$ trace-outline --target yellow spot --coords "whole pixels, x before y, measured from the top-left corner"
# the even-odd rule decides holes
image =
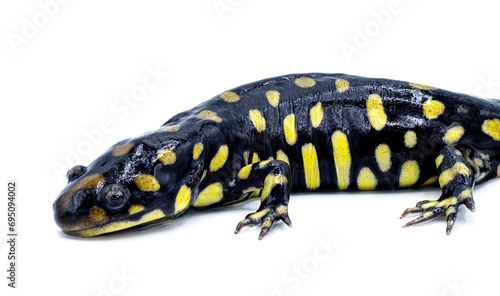
[[[201,110],[196,117],[199,119],[204,119],[211,120],[215,122],[220,123],[222,122],[222,119],[218,116],[216,112],[209,110]]]
[[[317,82],[313,79],[308,77],[299,77],[300,78],[296,78],[294,81],[295,84],[300,87],[305,88],[313,87],[316,83]]]
[[[199,158],[202,152],[204,147],[203,143],[199,142],[195,144],[193,148],[193,159],[196,160]]]
[[[317,189],[320,185],[320,176],[319,165],[316,150],[313,144],[309,143],[302,146],[302,151],[304,170],[305,177],[306,187],[311,190]]]
[[[276,159],[287,163],[290,166],[289,158],[288,157],[282,150],[278,150],[276,154]]]
[[[271,161],[273,160],[271,159],[267,159],[269,160],[266,160],[259,162],[259,168],[263,168],[265,166]]]
[[[290,145],[294,145],[296,143],[297,137],[295,125],[295,115],[293,114],[289,114],[291,115],[286,116],[284,120],[283,121],[283,125],[286,142]]]
[[[134,147],[134,143],[130,142],[128,142],[116,148],[112,151],[112,155],[116,157],[122,156],[123,155],[127,153]]]
[[[168,132],[175,132],[179,131],[180,127],[180,125],[173,125],[171,126],[165,127],[163,130],[163,131]]]
[[[423,103],[423,112],[424,116],[430,119],[435,119],[439,116],[444,113],[445,109],[445,105],[442,102],[435,100],[430,99]]]
[[[255,151],[252,156],[252,163],[256,163],[260,161],[260,159],[257,153]]]
[[[260,111],[255,109],[251,109],[249,112],[249,115],[250,119],[257,130],[259,132],[261,132],[266,129],[266,121],[264,117],[262,115]]]
[[[93,206],[90,211],[89,214],[89,218],[95,223],[101,223],[107,220],[106,211],[103,209],[97,206]]]
[[[211,184],[201,191],[193,205],[196,207],[203,207],[211,205],[216,203],[220,201],[223,197],[223,187],[221,183],[218,182],[216,183]]]
[[[244,164],[247,165],[249,164],[249,153],[251,153],[247,150],[248,151],[244,151],[243,156]]]
[[[85,237],[101,235],[107,233],[114,232],[133,227],[142,224],[158,220],[165,217],[165,214],[161,210],[157,209],[142,216],[141,219],[134,221],[128,220],[124,220],[103,225],[82,230],[71,232],[72,234]]]
[[[91,189],[99,186],[103,186],[105,182],[105,177],[100,174],[93,174],[83,178],[70,188],[68,190],[60,199],[58,206],[60,212],[65,212],[74,193],[80,190],[85,189]]]
[[[128,212],[130,215],[135,214],[144,210],[145,208],[145,207],[139,204],[134,204],[129,207]]]
[[[339,93],[341,93],[345,91],[349,88],[349,82],[347,80],[343,79],[337,79],[335,82],[336,88]]]
[[[239,95],[233,92],[229,91],[222,93],[220,96],[224,101],[229,102],[236,102],[240,100],[240,99]]]
[[[432,185],[436,183],[437,183],[438,177],[436,176],[434,176],[430,178],[421,185],[422,186],[427,186]]]
[[[175,202],[175,212],[176,214],[186,209],[187,209],[188,206],[190,202],[191,196],[191,189],[185,185],[182,185],[177,194]]]
[[[413,148],[417,143],[417,136],[415,132],[413,131],[407,131],[404,136],[404,142],[406,147],[409,148]]]
[[[254,187],[250,187],[242,191],[243,194],[250,193],[254,192],[259,190],[259,188]]]
[[[367,101],[367,111],[369,120],[374,129],[378,130],[378,131],[382,130],[385,126],[387,122],[387,116],[384,110],[383,104],[380,95],[376,94],[371,94]]]
[[[469,168],[465,164],[461,162],[457,162],[453,167],[443,171],[441,173],[439,176],[439,183],[441,187],[442,188],[448,184],[448,183],[454,179],[457,174],[467,177],[471,175],[471,172]]]
[[[410,160],[405,162],[402,166],[401,172],[399,178],[399,183],[400,187],[408,187],[413,185],[418,181],[420,174],[420,169],[418,163],[414,160]]]
[[[256,220],[260,220],[263,217],[268,213],[270,209],[268,208],[265,209],[255,213],[251,214],[249,217]]]
[[[391,152],[389,146],[386,144],[379,144],[375,150],[375,155],[377,163],[379,167],[382,172],[387,172],[390,168],[392,164],[391,159]]]
[[[439,168],[444,158],[444,155],[441,154],[437,157],[436,157],[435,161],[437,169],[438,168]]]
[[[500,163],[497,168],[497,177],[500,177]]]
[[[447,130],[443,137],[443,141],[447,144],[450,145],[455,143],[460,140],[460,139],[463,135],[465,131],[463,127],[461,126],[456,126]]]
[[[274,90],[269,90],[271,91],[267,91],[266,94],[265,94],[268,101],[273,107],[276,107],[279,103],[280,98],[280,94],[279,92]]]
[[[253,164],[249,164],[240,169],[240,170],[237,175],[237,176],[240,180],[244,180],[248,178],[250,175],[251,171],[253,167]]]
[[[495,119],[489,120],[485,120],[482,125],[482,131],[486,134],[493,138],[496,141],[500,141],[500,120],[496,118]]]
[[[333,152],[335,167],[337,175],[337,181],[339,190],[344,190],[348,188],[350,181],[350,176],[351,158],[349,144],[346,134],[340,131],[335,131],[332,135]]]
[[[287,206],[285,205],[283,205],[278,207],[277,206],[276,211],[278,215],[279,216],[283,214],[287,213]]]
[[[320,102],[318,102],[315,106],[311,108],[310,113],[311,122],[313,127],[316,128],[320,125],[323,118],[323,114],[322,103]]]
[[[152,175],[148,174],[140,174],[136,176],[135,181],[136,184],[140,191],[157,191],[160,189],[160,185],[156,179]]]
[[[158,159],[162,162],[163,165],[170,165],[176,162],[176,155],[174,151],[170,149],[166,148],[165,148],[157,151],[157,155]]]
[[[264,181],[264,185],[261,194],[261,200],[265,200],[267,198],[274,187],[279,184],[287,184],[288,182],[287,178],[282,175],[278,175],[270,174],[268,175],[267,175]]]
[[[361,169],[357,179],[358,188],[361,190],[373,190],[376,188],[377,182],[375,175],[372,172],[368,167],[365,167]]]
[[[471,189],[466,189],[464,190],[459,194],[458,198],[462,201],[466,199],[467,198],[468,198],[472,197],[472,193]]]
[[[409,83],[409,85],[415,88],[421,89],[424,90],[432,90],[437,89],[436,87],[428,86],[415,83]]]
[[[223,166],[227,160],[228,156],[228,146],[226,145],[221,145],[216,154],[211,161],[210,166],[210,172],[214,172],[223,167]]]

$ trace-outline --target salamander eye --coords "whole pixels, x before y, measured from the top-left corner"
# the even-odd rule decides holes
[[[85,173],[87,169],[85,166],[81,165],[77,165],[75,166],[69,170],[68,169],[67,176],[68,182],[70,182],[76,179],[81,176]]]
[[[98,202],[109,210],[114,211],[118,210],[124,206],[129,202],[130,194],[129,190],[125,186],[121,184],[112,184],[103,188],[99,194],[97,198]]]

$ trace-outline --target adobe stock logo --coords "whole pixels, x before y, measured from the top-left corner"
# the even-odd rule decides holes
[[[15,52],[19,53],[22,45],[26,45],[34,38],[38,35],[41,29],[46,27],[54,17],[55,17],[59,14],[61,6],[67,4],[69,0],[41,0],[37,2],[40,8],[29,17],[21,17],[21,26],[17,33],[12,31],[7,34],[7,38]]]

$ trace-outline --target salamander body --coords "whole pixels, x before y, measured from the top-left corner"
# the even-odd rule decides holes
[[[422,201],[402,214],[420,214],[405,226],[416,224],[442,215],[446,216],[446,232],[450,233],[456,218],[457,209],[462,204],[474,211],[472,191],[475,184],[498,176],[500,159],[500,100],[486,100],[418,84],[384,79],[375,79],[339,74],[312,73],[289,75],[262,80],[232,89],[170,119],[157,130],[117,143],[87,167],[77,165],[67,172],[68,184],[53,205],[57,225],[68,235],[91,236],[146,226],[173,219],[189,210],[216,207],[243,201],[253,197],[260,197],[261,203],[257,211],[246,216],[236,227],[236,233],[244,226],[261,225],[261,239],[278,219],[289,225],[288,204],[291,191],[337,190],[391,190],[439,184],[443,193],[436,201]]]

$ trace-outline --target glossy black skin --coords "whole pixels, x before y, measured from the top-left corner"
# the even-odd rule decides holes
[[[397,189],[401,166],[407,160],[416,160],[420,168],[420,175],[417,182],[410,187],[417,187],[439,173],[434,160],[446,145],[441,138],[450,126],[461,125],[466,131],[455,146],[472,154],[478,151],[489,156],[487,166],[473,173],[476,177],[482,173],[481,182],[495,177],[499,161],[500,143],[481,131],[484,119],[500,118],[500,102],[493,100],[486,100],[438,89],[425,90],[413,87],[406,82],[383,79],[375,79],[339,74],[312,74],[288,75],[262,80],[232,89],[241,99],[236,102],[227,102],[217,96],[190,110],[180,113],[168,121],[158,130],[118,143],[91,164],[70,181],[54,205],[56,223],[67,232],[88,227],[90,222],[86,220],[91,208],[99,203],[97,197],[102,189],[109,184],[121,184],[130,190],[130,200],[120,209],[111,211],[102,204],[109,222],[140,219],[144,212],[130,215],[127,210],[130,204],[141,204],[146,210],[161,209],[169,220],[183,213],[174,213],[175,196],[183,184],[192,190],[191,206],[199,192],[208,185],[219,182],[223,185],[223,199],[207,207],[215,207],[250,197],[242,191],[250,186],[262,189],[265,173],[244,182],[238,182],[237,173],[250,161],[243,159],[246,151],[250,159],[255,152],[261,160],[276,158],[276,151],[281,150],[288,156],[290,163],[289,178],[292,191],[306,191],[301,147],[306,143],[312,143],[316,148],[319,161],[321,186],[317,190],[338,190],[336,171],[332,151],[331,134],[338,129],[348,136],[352,160],[349,189],[357,190],[356,177],[363,166],[371,168],[377,180],[377,189]],[[379,94],[383,99],[387,122],[386,126],[380,131],[375,130],[369,122],[366,109],[366,99],[373,93]],[[68,208],[62,208],[60,200],[79,180],[91,174],[102,174],[106,182],[94,188],[80,190],[72,195]],[[374,154],[375,147],[381,143],[390,145],[392,166],[388,172],[378,170]],[[297,142],[293,145],[286,144],[282,124],[284,117],[292,113],[296,116]],[[436,119],[429,119],[424,116],[422,104],[430,98],[444,103],[446,111]],[[139,174],[152,174],[160,185],[160,189],[153,192],[139,190],[133,179]],[[210,173],[209,165],[220,146],[226,144],[230,150],[223,168]],[[318,102],[322,102],[324,115],[320,127],[312,128],[308,111]],[[174,149],[177,159],[174,164],[165,166],[158,160],[157,151],[166,147]],[[266,121],[266,129],[259,133],[248,116],[251,109],[258,109]],[[277,107],[271,106],[264,95],[269,89],[281,92],[280,101]],[[416,147],[406,148],[404,142],[404,135],[410,129],[416,133],[418,141]],[[134,146],[130,152],[118,157],[112,155],[112,150],[127,142],[133,142]],[[296,77],[312,77],[317,83],[312,87],[302,88],[294,84]],[[196,117],[203,110],[210,110],[216,113],[221,122]],[[335,79],[346,79],[349,83],[349,89],[339,94],[335,85]],[[203,152],[197,160],[193,159],[193,146],[199,142],[204,144]],[[164,128],[180,124],[180,130],[166,133]],[[273,162],[268,172],[282,166],[283,162]],[[277,204],[288,204],[288,193]],[[280,197],[271,197],[271,203]],[[259,209],[267,208],[264,204]]]

